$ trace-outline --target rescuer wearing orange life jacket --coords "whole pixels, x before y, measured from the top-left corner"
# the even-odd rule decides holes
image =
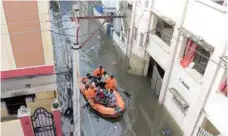
[[[89,85],[91,86],[87,89],[85,89],[85,95],[87,98],[88,99],[93,99],[94,98],[96,94],[96,90],[95,85],[91,84],[93,85]],[[88,88],[88,85],[87,86]]]
[[[113,75],[112,75],[105,81],[106,83],[105,88],[108,89],[118,90],[117,89],[117,82]]]
[[[93,75],[97,77],[98,76],[102,76],[104,72],[104,68],[102,66],[98,66],[100,67],[96,69],[93,73]]]

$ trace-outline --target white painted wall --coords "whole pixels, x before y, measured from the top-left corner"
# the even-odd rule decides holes
[[[150,35],[149,45],[148,46],[146,50],[147,50],[147,51],[158,64],[165,70],[167,67],[168,60],[169,54],[169,49],[168,45],[165,44],[160,38],[155,35]]]
[[[131,12],[135,12],[135,19],[134,24],[135,22],[135,27],[139,28],[138,29],[138,32],[147,32],[148,28],[149,18],[149,10],[144,8],[140,5],[138,4],[140,3],[135,4],[137,5],[136,7],[136,11],[133,11]]]
[[[188,10],[186,14],[186,18],[184,23],[184,27],[189,30],[196,34],[196,35],[200,36],[213,46],[220,47],[225,45],[227,40],[228,40],[228,22],[228,14],[226,13],[220,12],[220,11],[209,7],[199,2],[195,1],[190,1],[189,4]]]
[[[171,19],[177,23],[179,23],[181,18],[182,13],[185,2],[185,0],[155,0],[154,3],[154,8],[151,10],[153,10]]]

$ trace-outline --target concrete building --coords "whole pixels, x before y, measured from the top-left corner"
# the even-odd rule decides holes
[[[220,85],[225,82],[227,77],[228,31],[228,9],[226,0],[217,1],[209,0],[171,0],[150,0],[142,0],[140,1],[130,1],[133,5],[132,10],[130,30],[126,52],[129,59],[129,72],[134,74],[147,76],[151,78],[151,89],[158,97],[159,103],[164,105],[181,128],[185,136],[194,136],[199,135],[205,131],[209,135],[219,135],[228,136],[228,127],[228,98],[221,91]],[[227,87],[222,91],[227,93]]]
[[[54,60],[53,55],[53,47],[50,26],[51,25],[49,15],[49,1],[1,1],[0,6],[1,4],[1,117],[2,121],[4,120],[8,120],[13,118],[17,118],[17,112],[19,108],[23,105],[31,109],[31,115],[36,108],[43,107],[50,111],[53,99],[57,97],[57,90],[56,81]]]

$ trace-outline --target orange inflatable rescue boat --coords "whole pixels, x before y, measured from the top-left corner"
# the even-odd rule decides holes
[[[113,93],[115,95],[116,99],[116,107],[112,108],[110,107],[106,107],[105,105],[98,103],[96,103],[94,99],[88,99],[85,93],[83,92],[85,91],[81,91],[81,92],[86,100],[87,100],[92,109],[93,109],[101,115],[101,116],[111,118],[116,118],[121,116],[122,115],[123,115],[125,108],[125,103],[121,96],[118,92],[119,91],[114,90]],[[84,85],[83,82],[80,86],[80,90],[84,90],[85,88],[85,84]],[[82,78],[84,79],[80,81],[84,81],[84,84],[85,82],[85,78]]]

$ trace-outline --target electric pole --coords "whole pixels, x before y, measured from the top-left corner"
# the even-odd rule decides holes
[[[78,37],[79,29],[79,21],[78,18],[75,22],[76,26],[76,36],[75,43],[73,43],[72,48],[73,49],[72,53],[73,73],[73,99],[72,97],[73,103],[73,116],[75,128],[74,136],[81,136],[81,131],[80,114],[80,94],[79,83],[80,85],[79,76],[79,49],[78,51],[79,45]],[[74,11],[73,13],[75,18],[77,18],[79,15],[79,4],[76,4],[72,6]]]

